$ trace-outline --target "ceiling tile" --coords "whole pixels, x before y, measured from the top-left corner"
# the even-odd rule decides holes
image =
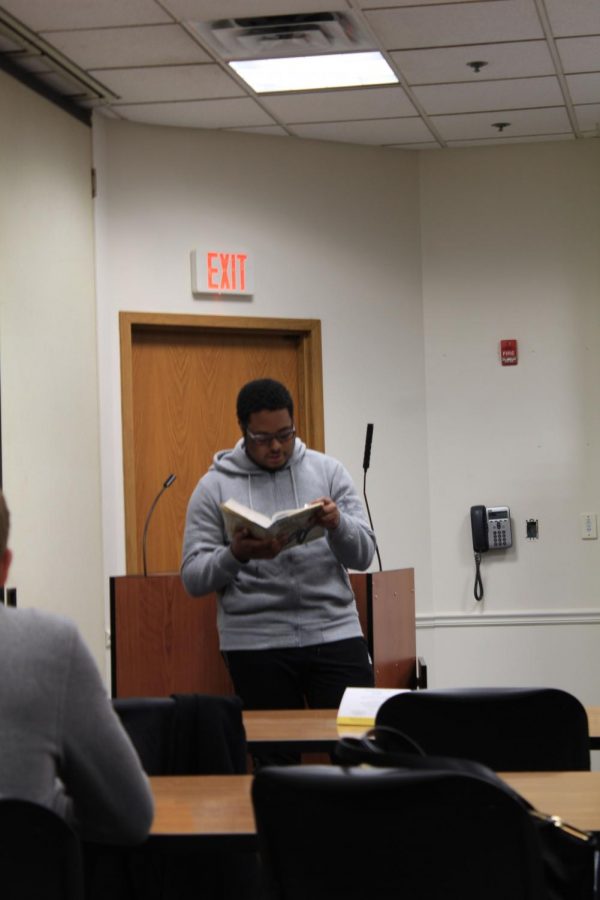
[[[183,127],[212,128],[226,128],[246,126],[273,125],[272,119],[252,100],[248,98],[225,99],[170,103],[154,103],[135,105],[118,105],[116,111],[133,121],[154,124]]]
[[[600,3],[596,0],[545,0],[545,5],[553,32],[557,37],[600,33]]]
[[[1,6],[33,30],[40,31],[134,25],[173,22],[172,18],[153,0],[49,0],[2,0]]]
[[[219,97],[240,96],[243,92],[239,86],[221,70],[218,65],[200,65],[104,70],[94,71],[90,73],[119,96],[120,100],[125,103],[170,101],[175,100],[211,99]]]
[[[432,135],[419,117],[407,118],[362,121],[352,122],[295,125],[289,129],[298,137],[374,145],[391,144],[397,144],[409,141],[427,141]]]
[[[279,95],[262,95],[265,105],[281,122],[290,123],[355,120],[404,116],[415,116],[415,108],[401,88],[391,86],[390,88],[346,90]]]
[[[569,75],[566,78],[569,90],[573,103],[578,104],[593,103],[600,102],[600,72]]]
[[[516,79],[486,82],[420,86],[413,88],[414,93],[428,115],[522,108],[541,106],[558,106],[564,101],[558,81],[554,76],[542,78]]]
[[[90,29],[46,33],[43,37],[82,68],[92,69],[196,63],[208,62],[212,60],[180,25],[155,25],[120,28]]]
[[[438,130],[444,140],[459,140],[483,138],[489,139],[500,134],[492,125],[499,121],[511,123],[501,134],[508,138],[539,134],[559,134],[571,131],[569,120],[563,107],[539,110],[515,110],[503,111],[500,117],[497,112],[476,113],[467,115],[445,115],[432,117],[432,123]]]
[[[485,0],[485,2],[402,8],[369,11],[365,13],[370,24],[386,49],[393,50],[467,44],[478,44],[499,41],[533,40],[543,38],[543,33],[532,0]]]
[[[405,78],[410,84],[423,84],[486,80],[514,77],[528,77],[554,74],[554,65],[545,41],[524,41],[518,42],[479,45],[475,46],[445,47],[427,50],[392,51],[391,56]],[[476,59],[488,63],[477,73],[466,64]]]
[[[600,35],[560,39],[556,42],[564,72],[576,73],[600,70]]]
[[[581,130],[585,132],[596,132],[598,137],[600,137],[600,103],[575,106],[575,113]]]

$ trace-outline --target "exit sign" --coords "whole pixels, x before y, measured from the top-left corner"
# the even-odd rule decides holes
[[[228,295],[238,295],[245,296],[254,294],[254,280],[252,259],[249,253],[243,250],[228,250],[211,249],[207,250],[195,250],[191,252],[192,290],[193,294]]]

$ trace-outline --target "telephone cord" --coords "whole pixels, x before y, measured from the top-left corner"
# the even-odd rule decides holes
[[[481,555],[478,551],[474,554],[476,571],[474,587],[474,596],[477,601],[482,601],[484,594],[484,590],[480,571]]]

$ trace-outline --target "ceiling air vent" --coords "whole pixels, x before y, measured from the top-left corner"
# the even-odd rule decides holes
[[[192,22],[188,23],[224,60],[313,55],[323,53],[337,53],[373,49],[373,42],[364,32],[353,17],[345,12],[317,12],[311,13],[222,19],[204,23]]]

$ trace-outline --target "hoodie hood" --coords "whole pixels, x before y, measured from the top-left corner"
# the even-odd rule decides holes
[[[246,453],[244,438],[240,438],[233,449],[222,450],[215,454],[210,469],[233,475],[263,475],[268,476],[274,473],[270,470],[264,469],[257,465]],[[273,471],[280,472],[301,462],[306,452],[306,445],[296,436],[292,455],[281,468]]]
[[[248,478],[248,505],[254,510],[252,491],[252,481],[256,478],[269,478],[287,471],[290,478],[296,506],[300,506],[294,473],[294,468],[300,464],[306,455],[306,445],[296,436],[292,455],[281,468],[273,470],[264,469],[255,463],[247,454],[245,448],[245,441],[243,437],[236,444],[234,448],[220,451],[215,454],[209,471],[215,471],[224,474]]]

